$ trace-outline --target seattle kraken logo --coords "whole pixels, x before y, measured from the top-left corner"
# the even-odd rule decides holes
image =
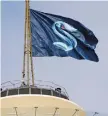
[[[54,45],[60,49],[61,49],[67,52],[71,50],[72,50],[77,47],[77,42],[76,38],[72,35],[73,32],[77,32],[77,29],[76,29],[68,24],[64,22],[60,21],[56,21],[53,25],[52,28],[55,34],[61,38],[64,42],[54,42],[53,45]]]

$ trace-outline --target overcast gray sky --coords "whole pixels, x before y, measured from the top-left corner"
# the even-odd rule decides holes
[[[104,113],[108,113],[108,50],[108,2],[52,2],[36,2],[36,1],[30,3],[31,8],[45,12],[61,15],[75,19],[81,22],[87,27],[93,31],[97,37],[99,41],[98,45],[96,49],[96,53],[98,54],[100,61],[97,63],[85,60],[80,61],[73,58],[59,58],[55,57],[47,58],[34,58],[34,62],[35,78],[37,80],[43,80],[52,81],[56,83],[65,87],[70,97],[70,99],[78,104],[88,111],[96,111]],[[1,69],[2,75],[2,82],[9,80],[20,80],[21,78],[23,55],[24,30],[24,14],[25,6],[24,2],[14,2],[10,1],[12,2],[2,2],[2,10],[1,12],[2,18],[1,24],[2,22],[2,29],[1,33],[2,43],[2,71]]]

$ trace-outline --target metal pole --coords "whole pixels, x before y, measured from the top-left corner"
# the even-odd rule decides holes
[[[34,75],[33,66],[32,51],[32,45],[31,32],[30,17],[30,11],[29,0],[25,0],[25,30],[24,45],[24,51],[23,64],[22,79],[22,85],[24,83],[24,79],[26,76],[27,80],[27,84],[29,87],[30,83],[30,79],[32,75],[32,84],[34,87]]]
[[[23,61],[23,65],[22,78],[22,82],[24,82],[25,74],[25,61],[26,49],[26,31],[27,19],[27,14],[26,3],[25,5],[25,29],[24,42],[24,52]]]
[[[35,116],[36,116],[37,111],[38,107],[34,107],[35,109]]]
[[[14,107],[16,116],[18,116],[17,107]]]
[[[53,116],[55,116],[57,112],[57,110],[60,108],[55,108],[55,110]]]
[[[28,16],[28,20],[29,24],[28,22],[29,32],[30,44],[30,54],[31,66],[31,70],[32,80],[32,84],[34,87],[34,74],[33,65],[32,52],[32,44],[31,31],[30,18],[30,6],[27,7],[29,7],[28,10],[29,8]],[[29,0],[28,3],[29,5]]]
[[[80,110],[76,109],[75,110],[75,111],[73,115],[71,116],[73,116]]]
[[[30,79],[29,75],[30,77],[29,72],[30,67],[29,69],[29,67],[30,63],[29,65],[30,53],[30,40],[29,27],[29,0],[26,0],[26,4],[27,14],[27,83],[28,87],[30,83]]]

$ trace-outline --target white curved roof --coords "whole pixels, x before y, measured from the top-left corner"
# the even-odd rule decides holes
[[[79,106],[73,102],[70,101],[65,99],[52,96],[44,95],[17,95],[15,96],[9,96],[0,98],[1,100],[1,116],[9,116],[7,115],[12,116],[10,115],[15,116],[85,116],[85,113],[83,109]]]

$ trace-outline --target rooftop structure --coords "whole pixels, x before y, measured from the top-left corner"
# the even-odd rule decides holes
[[[9,82],[2,83],[1,93],[1,97],[4,97],[14,95],[30,94],[34,94],[47,95],[59,97],[63,98],[68,100],[69,98],[68,93],[67,95],[66,89],[58,85],[53,83],[54,82],[45,81],[37,80],[35,84],[34,83],[34,87],[33,85],[29,85],[29,86],[24,83],[21,83],[23,82],[17,80],[17,81],[12,82],[8,81]]]
[[[73,102],[72,103],[69,99],[69,97],[65,89],[65,88],[53,83],[54,82],[43,81],[39,80],[41,81],[35,81],[37,82],[33,85],[35,86],[29,85],[29,86],[24,83],[22,85],[22,82],[18,81],[11,82],[9,81],[2,84],[1,93],[1,116],[6,116],[10,115],[15,116],[50,116],[48,115],[55,116],[61,116],[59,115],[66,116],[64,115],[73,116],[85,116],[85,113],[83,109],[79,106]]]

